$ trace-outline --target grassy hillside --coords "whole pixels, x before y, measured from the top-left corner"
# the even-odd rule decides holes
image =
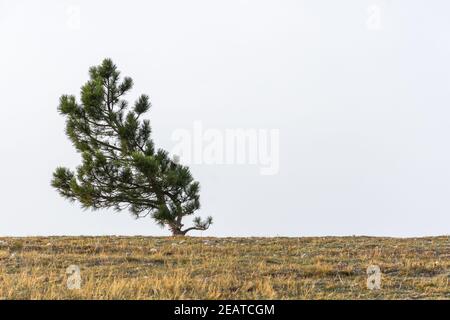
[[[427,299],[431,298],[450,299],[450,239],[446,237],[403,239],[356,237],[297,238],[162,238],[140,237],[98,237],[0,238],[0,299],[199,299]],[[366,268],[372,264],[380,265],[382,273],[382,290],[369,291],[366,286]],[[82,285],[80,290],[67,290],[65,269],[73,263],[81,268]]]

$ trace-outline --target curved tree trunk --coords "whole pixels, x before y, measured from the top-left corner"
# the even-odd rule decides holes
[[[169,227],[170,231],[171,229],[172,235],[173,236],[184,236],[186,235],[186,231],[181,230],[181,227],[175,226],[176,225],[172,225],[170,226]]]

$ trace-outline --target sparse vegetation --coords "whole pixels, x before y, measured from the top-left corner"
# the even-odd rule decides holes
[[[403,239],[359,237],[293,238],[204,238],[102,237],[0,238],[0,299],[450,299],[449,275],[450,267],[450,241],[448,236],[431,238]],[[383,274],[381,290],[371,291],[366,288],[366,267],[371,264],[379,265]],[[80,290],[68,290],[66,285],[67,277],[64,270],[73,263],[81,268],[82,285]]]

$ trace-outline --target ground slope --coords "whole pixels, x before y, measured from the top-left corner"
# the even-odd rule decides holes
[[[450,269],[450,244],[448,236],[428,238],[404,239],[357,237],[294,238],[189,238],[119,237],[72,237],[0,238],[0,299],[198,299],[435,299],[450,299],[449,273]],[[368,290],[366,270],[372,263],[382,268],[381,290]],[[81,290],[68,290],[66,268],[70,265],[78,265],[81,272]]]

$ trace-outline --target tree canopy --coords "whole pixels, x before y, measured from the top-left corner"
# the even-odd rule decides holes
[[[58,167],[53,174],[52,185],[64,198],[81,203],[82,207],[92,209],[113,208],[117,211],[129,210],[136,218],[151,216],[159,225],[168,227],[174,235],[183,235],[192,230],[207,230],[212,223],[211,216],[203,220],[196,216],[191,227],[184,228],[183,218],[194,214],[200,207],[199,193],[200,185],[194,180],[188,167],[171,159],[167,151],[155,148],[151,135],[150,121],[143,116],[152,108],[148,95],[141,95],[131,107],[124,97],[133,87],[133,80],[129,77],[121,78],[116,66],[110,59],[105,59],[101,64],[90,68],[88,81],[82,86],[80,102],[72,95],[64,95],[60,98],[58,110],[66,119],[66,134],[82,157],[82,163],[73,171],[64,167]]]

